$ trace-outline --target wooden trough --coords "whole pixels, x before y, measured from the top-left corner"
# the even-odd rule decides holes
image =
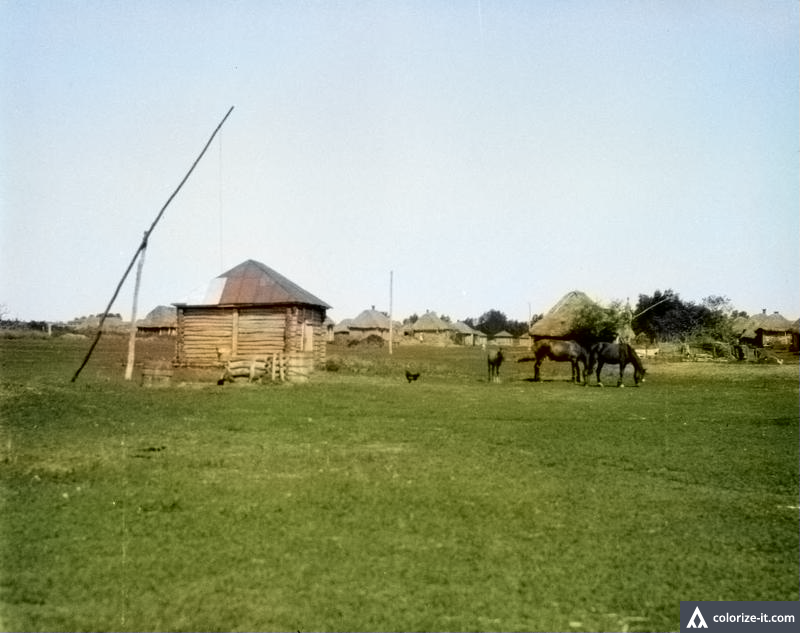
[[[164,361],[157,363],[147,363],[142,367],[141,381],[141,385],[145,387],[159,387],[168,386],[171,382],[174,373],[172,367]]]

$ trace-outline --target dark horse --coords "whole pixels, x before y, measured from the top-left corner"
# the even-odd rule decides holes
[[[542,363],[546,358],[558,362],[570,362],[572,366],[572,381],[578,383],[585,382],[588,362],[588,355],[585,349],[576,341],[568,340],[543,340],[536,343],[534,349],[534,356],[521,358],[518,362],[535,361],[534,372],[534,381],[540,381],[540,368]],[[583,378],[581,371],[581,363],[583,367]]]
[[[499,369],[504,359],[504,355],[502,349],[499,349],[495,352],[490,352],[487,359],[488,365],[488,382],[499,382]]]
[[[587,374],[591,374],[596,364],[596,372],[597,384],[603,387],[600,377],[601,370],[604,364],[618,364],[620,368],[620,374],[617,386],[622,388],[624,371],[628,364],[632,364],[634,368],[634,381],[637,386],[644,381],[646,371],[639,357],[633,348],[628,343],[611,343],[601,342],[592,346],[590,353],[589,366]]]

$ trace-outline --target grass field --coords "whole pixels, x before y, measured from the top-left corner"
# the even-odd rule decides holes
[[[545,363],[542,383],[531,383],[532,364],[505,363],[499,384],[488,384],[481,350],[401,348],[390,358],[385,350],[330,350],[332,371],[315,373],[306,385],[215,385],[213,375],[179,370],[169,388],[149,389],[122,380],[126,341],[108,337],[76,383],[68,382],[88,347],[88,341],[0,340],[0,460],[2,507],[0,554],[0,627],[4,630],[434,630],[677,631],[680,600],[799,600],[798,366],[695,363],[651,364],[642,388],[578,387],[567,382],[569,368]],[[169,342],[140,341],[138,358],[171,358]],[[419,381],[408,385],[402,374],[407,365],[423,373]]]

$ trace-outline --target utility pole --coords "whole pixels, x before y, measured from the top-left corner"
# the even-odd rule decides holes
[[[393,272],[394,271],[390,270],[389,298],[389,354],[392,355],[393,351]]]

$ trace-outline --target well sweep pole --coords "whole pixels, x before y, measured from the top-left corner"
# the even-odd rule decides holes
[[[130,262],[116,288],[101,318],[95,338],[82,363],[73,376],[70,382],[75,382],[91,356],[102,334],[102,329],[107,316],[140,252],[146,248],[148,238],[163,215],[166,209],[185,183],[206,152],[214,138],[233,110],[232,106],[215,129],[203,149],[177,187],[163,206],[148,230],[146,231],[143,239]]]

